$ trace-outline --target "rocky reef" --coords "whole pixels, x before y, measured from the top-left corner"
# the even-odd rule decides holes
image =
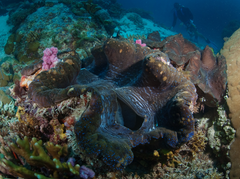
[[[91,20],[91,17],[87,11],[82,7],[82,13],[76,16],[69,7],[61,3],[62,4],[57,4],[52,7],[44,6],[39,8],[34,12],[27,16],[24,23],[20,24],[17,29],[9,38],[7,43],[5,46],[5,54],[12,54],[21,62],[27,62],[36,59],[40,58],[44,49],[53,45],[60,50],[65,50],[69,48],[81,51],[85,59],[88,52],[90,55],[90,47],[98,41],[102,39],[107,36],[107,32],[100,26],[96,24],[96,22]]]
[[[47,71],[43,66],[44,62],[40,60],[24,68],[21,73],[22,77],[20,83],[16,83],[11,91],[18,107],[17,115],[20,124],[28,128],[32,128],[28,134],[21,133],[24,141],[32,143],[30,138],[41,145],[43,141],[46,145],[67,146],[71,149],[72,153],[68,158],[83,155],[93,162],[94,167],[100,166],[110,171],[122,170],[134,160],[134,148],[145,145],[152,150],[176,150],[193,138],[195,131],[195,120],[192,113],[197,109],[197,96],[195,85],[180,71],[172,65],[167,55],[157,49],[153,50],[148,47],[122,40],[110,38],[101,45],[94,47],[92,51],[94,61],[86,68],[81,69],[81,61],[76,51],[65,51],[57,53],[58,63]],[[6,171],[15,176],[27,176],[26,171],[16,172],[12,164],[16,158],[10,162],[3,158],[2,172]],[[53,176],[58,168],[60,156],[56,158],[50,155],[49,161],[42,165],[49,168]],[[32,163],[14,144],[9,150],[26,159],[29,164],[36,167],[36,162]],[[79,173],[66,168],[69,174],[79,175]],[[18,136],[15,140],[21,149],[21,140]],[[42,155],[39,150],[44,150],[39,148],[31,152]],[[4,135],[5,141],[15,137]],[[31,176],[37,176],[39,171],[31,174]],[[3,150],[5,156],[11,155]],[[14,134],[20,130],[14,129]],[[2,144],[6,147],[6,141]],[[61,166],[67,165],[61,162]]]
[[[34,119],[33,113],[44,110],[53,110],[59,103],[63,103],[67,100],[71,100],[80,96],[91,96],[81,117],[75,118],[74,130],[79,146],[87,154],[101,159],[108,165],[110,169],[122,169],[133,161],[133,155],[131,148],[141,144],[151,143],[152,139],[158,146],[177,148],[188,141],[193,136],[194,130],[194,119],[192,115],[193,110],[197,97],[195,86],[171,65],[167,56],[163,53],[157,50],[150,50],[149,48],[114,39],[108,39],[103,46],[95,47],[92,51],[95,58],[94,66],[88,70],[84,69],[81,70],[81,62],[75,52],[68,52],[58,55],[64,57],[55,67],[49,70],[40,72],[30,83],[29,86],[20,86],[20,88],[25,87],[27,96],[18,95],[16,99],[19,101],[18,105],[22,107]],[[22,74],[27,78],[35,73],[38,66],[41,71],[41,65],[36,64],[27,67],[22,70]],[[12,92],[16,91],[19,86],[15,86]]]

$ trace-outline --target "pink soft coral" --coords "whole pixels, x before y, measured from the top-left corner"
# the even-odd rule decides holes
[[[136,44],[138,44],[142,46],[143,47],[147,46],[146,45],[145,43],[142,43],[141,39],[137,39],[139,40],[136,40]]]
[[[45,70],[49,70],[50,68],[54,68],[59,61],[59,59],[57,57],[58,49],[56,47],[52,47],[50,48],[46,48],[43,53],[44,53],[44,55],[42,59],[43,59],[42,69]]]

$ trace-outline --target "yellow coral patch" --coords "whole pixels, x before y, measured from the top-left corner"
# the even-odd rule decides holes
[[[156,150],[154,150],[153,155],[156,157],[160,157],[159,152]]]
[[[64,124],[63,124],[59,126],[54,126],[54,136],[57,140],[57,137],[58,135],[61,140],[65,140],[66,138],[66,134],[64,132]]]
[[[17,111],[16,116],[18,119],[20,123],[25,123],[31,125],[33,125],[34,124],[33,119],[34,118],[28,117],[30,116],[26,113],[25,112],[24,108],[20,106],[19,106]],[[24,119],[23,117],[24,114]]]

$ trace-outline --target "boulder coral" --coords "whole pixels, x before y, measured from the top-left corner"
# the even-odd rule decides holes
[[[34,12],[28,15],[24,21],[22,21],[15,34],[9,40],[5,47],[5,51],[9,54],[13,54],[17,57],[20,62],[26,62],[38,59],[42,56],[43,50],[48,47],[55,46],[60,50],[73,49],[82,49],[86,51],[90,51],[90,49],[96,41],[98,41],[97,37],[101,36],[107,36],[107,33],[103,27],[98,26],[96,22],[91,20],[91,16],[84,8],[84,14],[79,15],[75,15],[72,11],[74,10],[61,3],[57,3],[52,7],[48,6],[44,6],[39,8]],[[99,28],[94,28],[93,26],[97,27]],[[81,43],[77,42],[80,40]],[[75,2],[72,4],[76,4]]]
[[[15,58],[8,56],[10,57],[4,57],[4,58],[0,60],[0,87],[9,86],[16,80],[20,78],[21,75],[20,72],[23,67],[21,67],[21,63],[19,63]]]
[[[236,136],[235,140],[231,146],[230,155],[232,166],[230,174],[231,178],[239,178],[240,174],[240,154],[239,150],[240,142],[240,110],[240,81],[239,77],[240,61],[240,30],[237,30],[229,39],[229,40],[225,42],[223,47],[220,52],[220,54],[224,55],[226,59],[227,65],[227,69],[228,91],[228,95],[227,102],[230,112],[229,116],[230,116],[233,126],[236,130]]]

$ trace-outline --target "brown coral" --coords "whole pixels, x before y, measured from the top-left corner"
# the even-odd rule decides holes
[[[237,131],[236,134],[236,138],[233,144],[231,145],[230,156],[232,164],[232,168],[230,174],[231,178],[239,178],[240,174],[240,153],[239,149],[240,143],[240,102],[240,80],[239,76],[240,60],[240,30],[237,30],[230,38],[229,40],[224,43],[224,47],[219,53],[225,56],[227,63],[227,67],[228,91],[228,95],[227,102],[230,112],[229,116],[230,116],[233,126]]]

